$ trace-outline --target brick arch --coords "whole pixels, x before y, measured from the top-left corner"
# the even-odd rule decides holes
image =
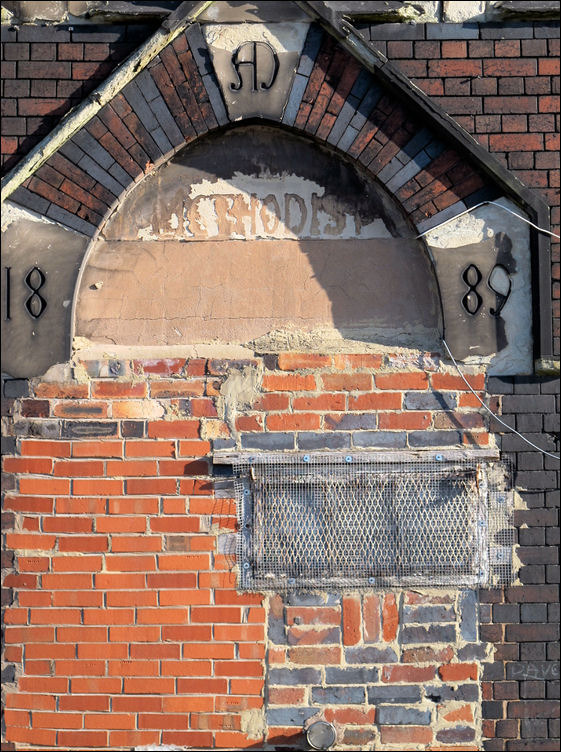
[[[126,193],[155,168],[169,160],[176,151],[213,130],[231,125],[215,78],[209,54],[199,26],[194,24],[162,50],[160,54],[12,194],[12,200],[92,238]],[[329,34],[311,24],[282,117],[275,122],[337,150],[361,166],[393,195],[408,219],[419,232],[483,200],[496,197],[500,190],[487,184],[482,173],[436,133],[430,124],[419,123],[413,110],[382,85]]]

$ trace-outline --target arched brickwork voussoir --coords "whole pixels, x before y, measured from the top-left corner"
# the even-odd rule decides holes
[[[213,70],[210,56],[199,25],[192,25],[169,45],[66,143],[11,196],[15,202],[92,237],[129,190],[182,147],[214,129],[231,125]],[[377,179],[391,193],[419,232],[482,201],[495,198],[502,193],[460,152],[442,140],[430,125],[419,122],[414,113],[337,43],[332,36],[313,24],[309,30],[283,112],[276,124],[301,132],[343,153]]]

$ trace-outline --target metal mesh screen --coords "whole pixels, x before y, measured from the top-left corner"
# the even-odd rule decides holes
[[[241,459],[236,466],[239,523],[238,552],[242,589],[261,590],[265,589],[421,586],[478,586],[503,584],[512,580],[512,502],[508,469],[503,463],[462,460],[454,461],[387,461],[368,457],[320,454],[316,455],[270,455]]]

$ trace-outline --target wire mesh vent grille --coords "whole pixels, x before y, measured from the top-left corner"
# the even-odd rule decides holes
[[[375,461],[372,457],[324,455],[285,455],[249,458],[236,464],[239,524],[238,553],[242,589],[263,590],[360,587],[433,586],[495,586],[512,581],[512,550],[514,539],[509,469],[504,463],[473,461]]]

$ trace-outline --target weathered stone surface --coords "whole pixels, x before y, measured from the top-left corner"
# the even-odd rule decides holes
[[[65,361],[70,353],[70,327],[73,295],[79,268],[90,238],[64,228],[53,222],[43,221],[12,205],[7,205],[6,218],[13,217],[3,234],[2,247],[3,264],[2,285],[3,312],[2,319],[2,370],[14,377],[39,376],[55,363]],[[44,283],[38,271],[28,276],[35,267],[44,275]],[[39,296],[43,299],[46,305],[42,314]],[[26,303],[31,309],[36,318],[28,310]],[[9,295],[7,287],[9,274]],[[34,295],[32,287],[38,290]]]
[[[490,361],[488,373],[492,375],[526,374],[532,372],[531,287],[529,243],[529,227],[524,221],[512,216],[511,212],[522,213],[518,207],[504,198],[498,201],[506,210],[494,204],[478,207],[469,214],[429,232],[426,237],[434,260],[441,293],[444,317],[444,336],[455,358],[472,362]]]
[[[292,82],[309,26],[309,21],[287,23],[222,25],[218,24],[205,24],[203,31],[230,119],[234,121],[249,117],[264,117],[280,119]]]

